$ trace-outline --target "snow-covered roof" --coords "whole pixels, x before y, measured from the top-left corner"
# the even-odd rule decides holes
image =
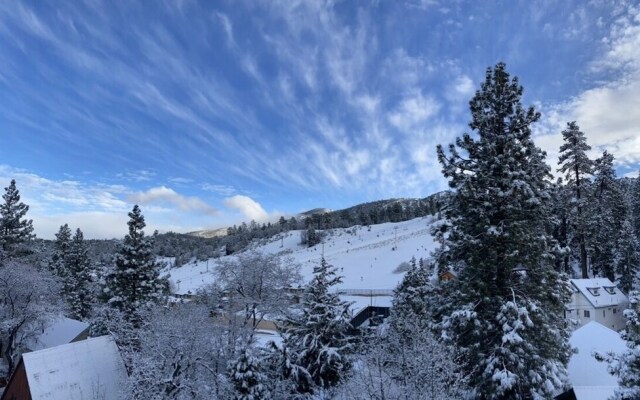
[[[33,351],[40,350],[60,345],[69,343],[75,339],[86,330],[90,326],[87,323],[71,319],[65,317],[61,317],[50,322],[47,327],[43,329],[42,333],[28,342],[26,346],[29,350]]]
[[[606,362],[599,362],[593,357],[592,352],[604,353],[611,352],[620,354],[626,350],[626,345],[618,333],[594,321],[592,321],[573,332],[569,340],[572,347],[577,348],[578,352],[572,355],[568,365],[569,381],[573,388],[578,400],[604,399],[611,397],[618,386],[617,378],[608,373]]]
[[[102,336],[29,353],[23,354],[23,361],[31,394],[33,400],[78,400],[91,399],[112,400],[121,399],[120,392],[126,379],[126,372],[122,358],[114,341],[110,336]]]
[[[607,278],[592,278],[588,279],[570,279],[571,284],[596,308],[607,307],[628,303],[627,297]]]

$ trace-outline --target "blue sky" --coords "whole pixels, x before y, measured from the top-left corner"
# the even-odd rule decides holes
[[[253,219],[260,221],[317,207],[337,209],[382,198],[424,196],[446,187],[435,157],[435,145],[450,142],[467,130],[468,102],[488,67],[502,60],[525,87],[525,103],[537,105],[544,118],[535,128],[537,143],[546,150],[553,165],[566,121],[577,120],[597,154],[606,148],[616,156],[619,174],[635,173],[640,157],[640,10],[632,2],[614,1],[370,1],[193,1],[187,0],[107,2],[89,1],[4,1],[0,5],[0,180],[16,178],[39,235],[48,238],[64,221],[82,228],[89,237],[122,236],[131,204],[140,203],[151,229],[183,231],[218,227]]]

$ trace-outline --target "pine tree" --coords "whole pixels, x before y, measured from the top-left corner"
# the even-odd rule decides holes
[[[628,218],[623,224],[616,245],[616,253],[614,259],[615,270],[619,277],[619,285],[624,293],[628,293],[637,288],[637,273],[640,269],[640,246],[634,232],[631,220]]]
[[[575,122],[567,123],[567,128],[562,133],[565,142],[560,148],[560,154],[559,161],[560,167],[558,171],[564,173],[566,178],[567,183],[573,190],[574,197],[571,203],[576,207],[572,210],[573,218],[572,224],[577,233],[577,238],[579,249],[580,265],[582,278],[588,278],[587,259],[587,250],[584,215],[584,211],[586,204],[586,197],[585,188],[588,183],[587,178],[592,172],[592,163],[585,153],[592,148],[586,143],[586,137]]]
[[[631,208],[631,216],[635,233],[638,240],[640,243],[640,170],[638,176],[636,178],[631,191],[631,202],[630,200]]]
[[[143,230],[146,225],[139,206],[135,205],[129,215],[130,219],[128,222],[129,234],[125,236],[123,245],[114,260],[114,270],[107,278],[107,286],[105,290],[110,305],[122,311],[127,319],[135,326],[139,326],[139,309],[157,300],[161,295],[163,288],[163,284],[159,278],[159,266],[152,252],[152,241],[145,234]]]
[[[394,296],[392,306],[391,327],[400,332],[404,330],[404,324],[408,321],[414,321],[418,320],[423,322],[423,328],[427,326],[426,322],[429,317],[429,304],[430,298],[434,290],[430,280],[429,272],[424,265],[417,265],[414,257],[410,263],[410,268],[405,274],[402,281],[394,291]]]
[[[571,228],[570,222],[571,216],[571,205],[570,200],[572,196],[571,190],[563,185],[562,178],[558,178],[556,183],[552,192],[552,218],[551,225],[552,235],[557,244],[554,250],[556,258],[556,270],[559,272],[569,274],[573,276],[574,272],[570,262],[570,256],[571,252],[570,243],[575,232]]]
[[[503,398],[519,399],[552,397],[555,388],[561,386],[570,352],[563,314],[569,295],[566,280],[554,270],[552,253],[553,243],[545,230],[549,225],[549,168],[544,162],[545,154],[532,142],[530,125],[541,117],[532,106],[525,110],[520,101],[523,91],[516,77],[511,79],[502,62],[492,68],[488,69],[485,81],[470,103],[472,118],[470,127],[477,135],[465,134],[451,146],[448,156],[440,145],[437,154],[454,193],[445,215],[450,225],[440,258],[450,267],[460,271],[458,280],[447,285],[454,285],[449,300],[454,311],[443,318],[441,327],[451,339],[477,399]]]
[[[311,382],[320,389],[327,389],[338,385],[351,366],[346,356],[352,347],[347,333],[350,327],[349,320],[349,304],[341,300],[336,293],[331,292],[332,287],[342,282],[342,278],[336,275],[336,268],[329,265],[323,257],[320,265],[314,269],[314,277],[306,289],[301,306],[301,313],[288,316],[283,322],[283,329],[284,345],[293,355],[293,362],[310,376]],[[305,378],[298,382],[298,393],[313,393],[314,389]]]
[[[72,232],[67,223],[63,225],[59,227],[59,232],[55,234],[56,239],[54,243],[54,249],[52,257],[49,263],[50,270],[56,275],[63,278],[66,274],[66,259],[71,243]]]
[[[77,229],[65,258],[65,268],[66,272],[64,276],[64,295],[69,306],[72,318],[80,320],[86,320],[90,313],[91,307],[91,295],[89,286],[91,279],[91,262],[88,255],[88,250],[81,230]]]
[[[14,255],[20,245],[34,238],[33,231],[32,221],[24,218],[30,207],[20,201],[20,195],[15,180],[11,180],[10,185],[5,188],[5,194],[3,195],[4,203],[0,205],[0,240],[2,244],[2,248],[8,256]]]
[[[605,151],[601,157],[595,160],[593,169],[594,177],[592,195],[587,208],[588,213],[585,217],[591,258],[591,266],[594,276],[603,276],[615,281],[614,263],[615,249],[618,242],[618,236],[621,231],[623,222],[626,218],[627,210],[622,190],[616,178],[613,166],[614,156]]]
[[[237,359],[230,368],[230,377],[235,389],[236,393],[234,397],[235,400],[266,400],[271,398],[266,385],[267,377],[261,372],[259,363],[248,347],[242,351]]]

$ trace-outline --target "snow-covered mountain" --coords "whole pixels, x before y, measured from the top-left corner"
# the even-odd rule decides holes
[[[434,217],[423,217],[397,223],[387,223],[368,226],[357,226],[326,231],[326,235],[322,243],[312,247],[300,244],[300,230],[292,231],[277,235],[262,243],[253,245],[248,249],[268,253],[277,253],[290,257],[302,267],[301,271],[305,281],[310,281],[314,265],[318,265],[323,253],[327,261],[338,268],[339,273],[345,277],[338,289],[364,294],[368,292],[375,294],[389,293],[398,284],[402,277],[402,273],[394,272],[400,263],[409,261],[412,257],[427,258],[436,246],[430,232],[431,225],[435,222]],[[214,271],[218,262],[234,255],[221,258],[190,262],[180,267],[169,270],[171,286],[175,294],[184,294],[193,293],[214,281]]]

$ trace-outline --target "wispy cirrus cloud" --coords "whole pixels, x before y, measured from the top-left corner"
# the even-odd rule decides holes
[[[537,138],[549,150],[558,144],[559,131],[554,120],[579,119],[596,147],[609,146],[622,162],[634,164],[640,151],[633,138],[637,88],[637,20],[633,6],[592,2],[532,3],[526,13],[516,4],[502,4],[498,14],[494,3],[418,1],[364,3],[292,0],[222,3],[165,1],[151,10],[136,2],[119,3],[89,0],[72,3],[23,3],[10,1],[0,5],[0,118],[13,151],[3,155],[10,165],[25,165],[43,175],[51,166],[71,174],[78,165],[92,173],[92,180],[127,185],[127,193],[111,193],[116,201],[128,202],[134,196],[198,213],[207,208],[187,199],[197,198],[222,210],[225,198],[248,194],[266,204],[283,203],[288,210],[325,206],[336,208],[378,198],[422,196],[444,187],[435,155],[436,144],[451,142],[466,130],[467,104],[488,66],[504,59],[525,84],[525,102],[538,102],[549,113]],[[82,200],[52,192],[38,201],[81,206]],[[87,180],[74,179],[81,188]]]

